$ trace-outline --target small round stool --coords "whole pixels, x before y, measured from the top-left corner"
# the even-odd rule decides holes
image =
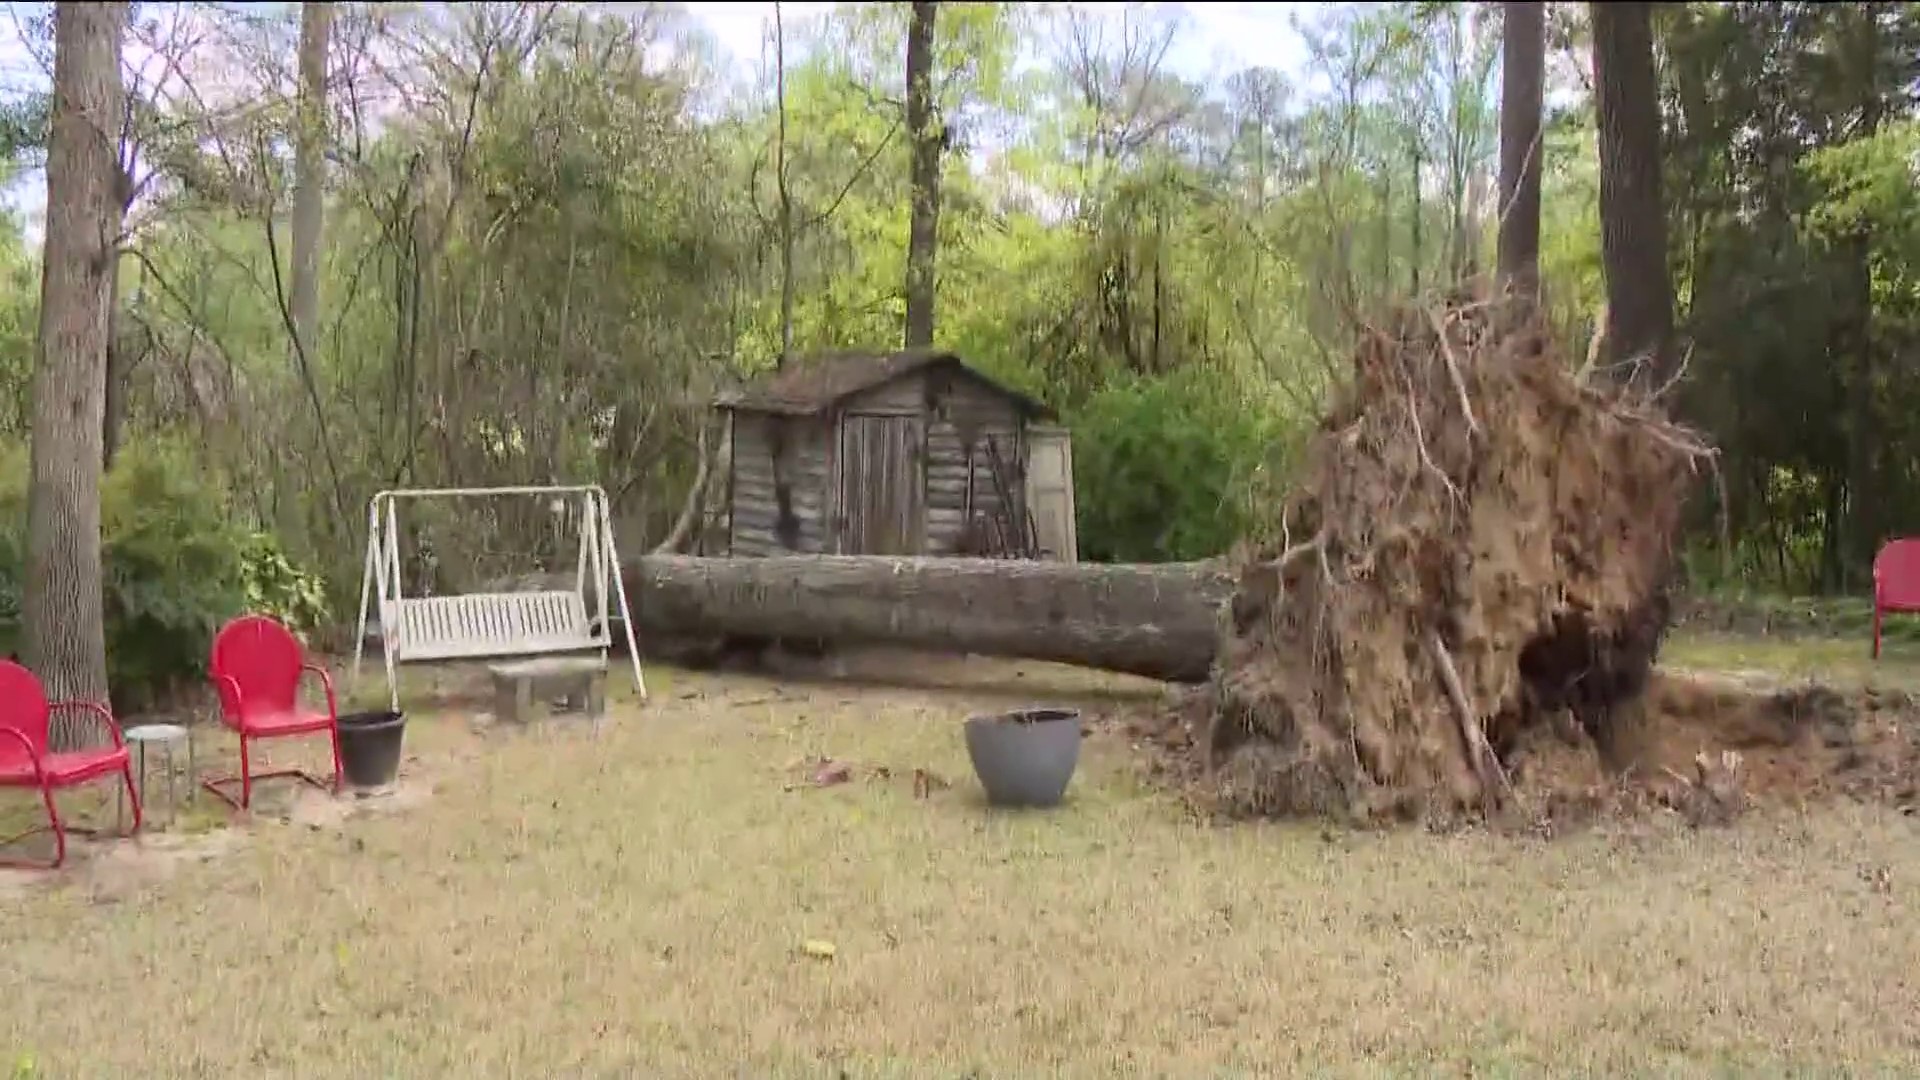
[[[148,776],[147,761],[149,746],[164,753],[168,813],[167,822],[172,825],[178,810],[179,800],[176,785],[175,752],[184,743],[187,759],[187,799],[192,800],[195,782],[194,747],[188,728],[172,724],[148,724],[133,727],[123,731],[123,737],[133,758],[133,767],[136,779],[135,784],[144,809],[151,810],[152,803],[148,796],[147,780]]]

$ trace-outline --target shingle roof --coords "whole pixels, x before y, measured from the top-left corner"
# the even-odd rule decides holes
[[[724,408],[795,415],[811,415],[824,410],[850,396],[915,372],[938,366],[948,366],[960,370],[1020,404],[1027,412],[1047,417],[1055,415],[1044,403],[1003,385],[972,368],[953,352],[931,348],[884,353],[847,351],[821,353],[791,358],[779,369],[720,394],[715,403]]]

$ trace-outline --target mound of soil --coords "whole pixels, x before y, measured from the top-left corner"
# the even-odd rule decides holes
[[[1912,814],[1920,811],[1920,703],[1909,693],[1868,688],[1843,689],[1814,683],[1766,687],[1723,676],[1654,672],[1640,698],[1617,705],[1613,713],[1611,746],[1605,755],[1569,714],[1528,729],[1505,756],[1514,793],[1512,825],[1557,828],[1581,824],[1599,815],[1665,805],[1699,824],[1722,823],[1750,806],[1800,807],[1835,797],[1890,804]],[[1158,770],[1170,770],[1202,802],[1214,802],[1218,788],[1193,751],[1202,743],[1211,719],[1211,699],[1197,690],[1177,709],[1138,718],[1130,733],[1165,751],[1151,758]]]
[[[1693,477],[1712,451],[1645,401],[1577,379],[1534,307],[1522,300],[1461,295],[1435,308],[1409,307],[1359,341],[1350,384],[1314,437],[1294,495],[1281,509],[1278,544],[1244,554],[1198,742],[1214,810],[1239,815],[1328,814],[1368,821],[1489,815],[1516,801],[1511,774],[1521,747],[1569,718],[1594,755],[1613,758],[1616,716],[1644,690],[1667,620],[1671,545]]]
[[[1538,729],[1516,749],[1513,779],[1532,821],[1577,819],[1594,811],[1650,802],[1676,809],[1697,824],[1722,823],[1750,805],[1802,806],[1833,796],[1883,802],[1911,811],[1920,800],[1920,710],[1910,695],[1867,689],[1846,690],[1815,684],[1760,689],[1732,679],[1657,673],[1642,699],[1617,710],[1612,744],[1603,758],[1583,738],[1549,738]]]

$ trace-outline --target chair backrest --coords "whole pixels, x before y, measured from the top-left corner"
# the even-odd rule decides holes
[[[244,708],[248,714],[289,711],[297,704],[297,691],[305,657],[301,644],[286,627],[266,616],[250,615],[233,619],[218,632],[213,643],[209,670],[219,689],[224,709],[232,716]],[[239,687],[239,701],[228,700],[233,688],[226,680],[230,679]]]
[[[1873,570],[1877,600],[1883,605],[1920,608],[1920,538],[1903,538],[1890,541],[1881,548],[1875,558]]]
[[[49,708],[43,685],[32,672],[12,661],[0,660],[0,728],[9,728],[23,734],[32,746],[34,756],[44,755],[48,747]],[[0,736],[0,765],[25,764],[18,741]]]

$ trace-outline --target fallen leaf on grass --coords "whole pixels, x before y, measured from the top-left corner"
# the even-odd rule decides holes
[[[830,960],[835,957],[837,950],[834,943],[818,939],[810,939],[803,942],[801,949],[802,953],[813,958],[823,960]]]
[[[828,759],[820,762],[812,774],[812,782],[817,786],[830,786],[847,782],[851,779],[852,771],[851,766],[844,762],[836,762]]]
[[[944,789],[950,786],[947,781],[928,770],[921,768],[914,769],[913,784],[914,797],[918,799],[928,798],[934,790]]]

